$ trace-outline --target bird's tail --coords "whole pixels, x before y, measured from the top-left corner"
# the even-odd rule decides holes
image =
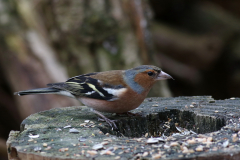
[[[59,89],[57,89],[49,87],[50,88],[41,88],[28,90],[16,92],[15,91],[14,95],[18,95],[20,96],[34,94],[57,94],[59,93]]]

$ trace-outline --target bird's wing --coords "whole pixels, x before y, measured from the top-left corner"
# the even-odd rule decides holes
[[[126,88],[120,85],[111,85],[104,83],[101,81],[97,79],[90,77],[90,76],[98,73],[92,73],[83,75],[73,77],[69,79],[65,82],[59,83],[55,83],[49,84],[46,86],[59,89],[66,91],[77,97],[86,97],[96,99],[104,100],[113,101],[118,99],[118,91],[122,91],[119,89],[124,89]]]

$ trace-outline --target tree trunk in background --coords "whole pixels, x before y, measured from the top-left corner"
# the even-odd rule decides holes
[[[73,76],[85,73],[97,71],[103,71],[115,69],[128,69],[143,64],[153,64],[157,65],[153,59],[154,55],[151,36],[148,24],[151,12],[148,5],[145,1],[138,0],[134,1],[105,1],[101,0],[97,1],[63,1],[59,1],[43,2],[39,4],[38,11],[44,19],[49,19],[44,23],[48,30],[49,39],[51,40],[52,45],[58,54],[60,60],[67,68],[69,75]],[[155,87],[150,94],[150,96],[170,96],[170,92],[163,81]]]
[[[0,69],[2,72],[2,87],[4,92],[0,92],[1,96],[10,99],[9,103],[0,104],[8,111],[0,114],[9,114],[13,117],[17,117],[15,121],[19,124],[22,119],[33,113],[51,108],[75,105],[80,105],[77,101],[72,99],[54,95],[22,96],[24,97],[12,96],[13,92],[34,88],[45,87],[47,83],[66,81],[68,77],[79,75],[84,73],[117,69],[127,69],[144,64],[161,65],[155,63],[153,45],[151,35],[149,31],[149,18],[151,18],[151,12],[146,0],[140,0],[129,1],[125,0],[99,0],[95,1],[83,0],[67,0],[49,1],[39,0],[35,1],[21,0],[16,0],[6,1],[0,0],[0,25],[1,29],[0,34]],[[171,96],[165,82],[159,82],[153,89],[149,96]]]

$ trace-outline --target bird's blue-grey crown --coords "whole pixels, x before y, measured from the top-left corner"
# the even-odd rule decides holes
[[[149,69],[156,70],[154,71],[161,72],[162,71],[161,68],[151,65],[143,65],[139,66],[128,70],[137,70],[138,72],[136,73],[142,72]]]

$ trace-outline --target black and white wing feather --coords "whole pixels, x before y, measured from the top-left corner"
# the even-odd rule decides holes
[[[91,77],[90,76],[98,73],[92,73],[83,75],[73,77],[69,79],[65,82],[61,83],[55,83],[49,84],[46,86],[53,88],[62,90],[59,92],[63,95],[71,97],[71,96],[67,94],[70,94],[76,97],[86,97],[96,99],[111,101],[118,99],[118,91],[122,90],[120,89],[125,89],[123,86],[119,85],[115,86],[107,84],[105,84],[99,80],[98,80]]]

